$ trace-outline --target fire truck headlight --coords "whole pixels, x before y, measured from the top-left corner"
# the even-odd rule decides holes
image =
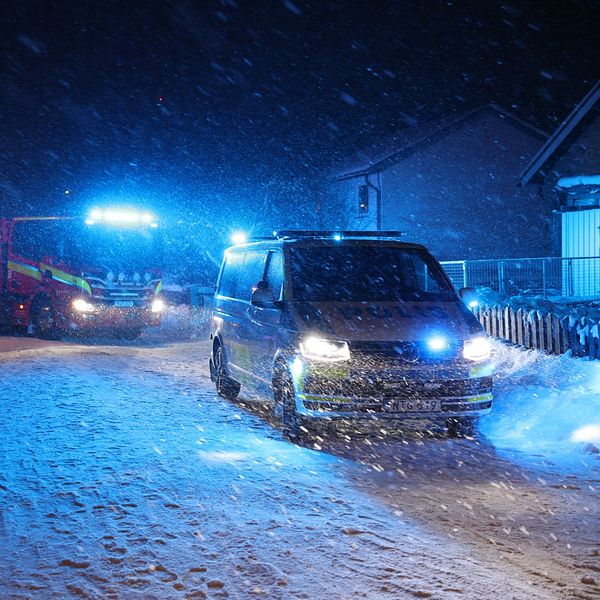
[[[89,302],[83,298],[76,298],[72,303],[73,309],[79,312],[88,313],[93,312],[95,309],[94,305]]]
[[[152,313],[159,313],[163,312],[165,308],[165,304],[163,300],[159,298],[155,298],[152,303],[151,308]]]

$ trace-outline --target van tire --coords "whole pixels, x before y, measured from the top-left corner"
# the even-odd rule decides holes
[[[227,373],[225,355],[222,347],[220,343],[216,343],[214,350],[213,357],[215,373],[215,384],[217,393],[222,397],[228,400],[234,400],[238,397],[241,387],[239,383],[229,377]]]
[[[55,310],[49,298],[44,296],[40,296],[34,300],[30,310],[31,314],[30,319],[34,336],[42,339],[53,340],[60,340],[60,333],[57,327]]]
[[[477,417],[454,417],[446,419],[446,424],[448,437],[455,438],[473,437],[477,435],[479,418]]]
[[[294,440],[300,436],[301,430],[302,420],[296,409],[295,396],[293,381],[290,372],[284,371],[278,375],[275,387],[276,401],[279,405],[281,417],[282,431],[287,438]]]

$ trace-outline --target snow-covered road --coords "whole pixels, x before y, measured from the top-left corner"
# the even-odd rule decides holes
[[[206,370],[207,343],[194,341],[163,343],[151,338],[137,344],[45,343],[6,337],[0,342],[9,352],[0,353],[0,549],[0,598],[88,597],[93,598],[591,598],[600,594],[600,461],[590,449],[577,445],[566,464],[551,453],[533,451],[509,425],[512,410],[527,410],[523,400],[543,393],[544,358],[512,349],[502,351],[505,377],[498,384],[497,412],[482,425],[485,436],[479,442],[446,439],[443,434],[424,435],[414,428],[403,431],[340,431],[308,438],[302,446],[287,443],[266,413],[248,402],[230,403],[215,395]],[[561,379],[565,396],[591,388],[568,369]],[[535,361],[536,381],[525,381],[515,365]],[[534,432],[537,422],[531,412],[525,429]]]

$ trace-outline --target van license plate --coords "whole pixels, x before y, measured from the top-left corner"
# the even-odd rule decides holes
[[[124,308],[129,307],[133,307],[134,304],[133,301],[130,301],[118,300],[114,302],[115,307],[120,307]]]
[[[386,412],[396,412],[400,413],[415,412],[441,412],[441,400],[421,399],[423,400],[392,400],[385,405]]]

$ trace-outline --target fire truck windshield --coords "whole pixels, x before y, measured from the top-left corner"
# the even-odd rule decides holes
[[[78,223],[71,222],[71,235],[64,237],[60,254],[61,258],[85,265],[93,265],[104,264],[114,267],[148,268],[155,266],[158,260],[158,254],[157,231],[149,227],[117,227],[100,224],[82,226]],[[73,231],[77,225],[77,231]]]
[[[16,253],[35,260],[51,257],[67,262],[83,270],[98,267],[105,267],[109,269],[129,268],[136,269],[146,269],[155,268],[160,265],[160,244],[158,240],[158,230],[149,226],[135,226],[121,227],[104,224],[88,225],[77,219],[55,220],[40,220],[22,220],[15,225],[14,240]]]

